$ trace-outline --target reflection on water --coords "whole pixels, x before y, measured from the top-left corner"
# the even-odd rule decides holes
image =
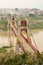
[[[40,51],[43,51],[43,31],[40,31],[36,33],[33,33],[33,36],[37,46]],[[0,35],[0,47],[4,45],[9,45],[8,37],[1,37]],[[32,40],[33,46],[34,44],[34,42],[32,37],[31,36]],[[16,39],[15,37],[14,43],[16,43]]]

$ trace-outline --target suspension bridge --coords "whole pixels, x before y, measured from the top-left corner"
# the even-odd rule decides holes
[[[31,40],[30,33],[31,33],[31,30],[29,29],[29,22],[27,18],[25,20],[20,20],[18,21],[18,25],[16,24],[16,20],[13,18],[8,19],[8,31],[9,31],[9,35],[8,36],[9,36],[9,42],[11,47],[12,46],[10,50],[14,50],[14,47],[13,47],[14,45],[13,45],[14,42],[12,42],[11,36],[13,37],[16,37],[17,40],[16,47],[15,47],[15,51],[19,53],[19,50],[21,48],[22,51],[37,52],[38,50],[36,43],[36,42],[34,47]],[[11,32],[13,33],[13,35],[11,35]],[[13,39],[13,40],[16,41]],[[35,42],[35,41],[34,42]]]

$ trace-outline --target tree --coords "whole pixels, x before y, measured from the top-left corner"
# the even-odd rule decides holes
[[[35,15],[31,13],[30,12],[29,17],[35,17]]]

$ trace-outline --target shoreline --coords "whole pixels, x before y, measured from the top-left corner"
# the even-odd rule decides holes
[[[43,31],[43,29],[31,29],[32,34],[33,33],[37,33],[41,31]]]
[[[5,35],[5,37],[8,36],[8,31],[1,31],[0,34],[0,36],[4,37]],[[31,29],[32,34],[33,33],[37,33],[41,31],[43,31],[43,29]]]

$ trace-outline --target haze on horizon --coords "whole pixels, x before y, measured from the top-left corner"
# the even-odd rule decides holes
[[[0,8],[27,8],[32,9],[30,8],[35,8],[43,10],[43,0],[0,0]]]

